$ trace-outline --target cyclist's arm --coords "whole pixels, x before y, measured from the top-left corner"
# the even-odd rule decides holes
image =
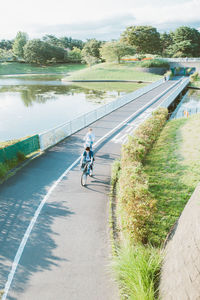
[[[85,157],[84,152],[81,157],[80,164],[82,165],[85,160]]]
[[[91,152],[91,163],[93,163],[94,159],[94,154],[92,150]]]

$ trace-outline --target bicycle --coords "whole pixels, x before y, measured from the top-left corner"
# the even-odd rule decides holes
[[[93,168],[91,162],[86,162],[84,166],[83,167],[83,171],[81,177],[81,184],[82,186],[86,186],[87,180],[87,176],[89,176],[87,175],[92,176],[93,172]]]

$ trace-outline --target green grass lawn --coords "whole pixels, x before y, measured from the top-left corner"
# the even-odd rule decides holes
[[[6,141],[0,141],[0,149],[14,144],[30,137],[31,136],[27,136],[19,139],[15,139]]]
[[[24,74],[65,74],[80,70],[86,68],[86,65],[80,64],[58,64],[46,66],[41,66],[24,63],[14,62],[3,62],[5,63],[0,63],[0,75]]]
[[[149,242],[156,246],[160,247],[164,241],[171,228],[177,220],[194,190],[197,184],[200,180],[200,137],[199,133],[200,129],[200,114],[184,119],[174,120],[168,122],[162,132],[160,137],[147,157],[145,163],[145,170],[149,177],[149,189],[153,196],[157,201],[157,210],[155,214],[153,222],[150,224],[151,232],[149,238]]]
[[[84,69],[73,73],[73,74],[65,78],[65,80],[133,80],[154,81],[158,80],[163,77],[162,76],[150,73],[139,72],[134,68],[132,64],[123,64],[105,63],[101,63]]]

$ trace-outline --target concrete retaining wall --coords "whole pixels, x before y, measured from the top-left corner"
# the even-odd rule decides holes
[[[152,73],[160,75],[162,75],[167,72],[168,69],[167,68],[157,67],[152,67],[148,68],[144,67],[137,67],[133,69],[136,70],[140,72]]]
[[[160,294],[160,300],[184,300],[188,299],[195,300],[200,299],[200,184],[199,184],[184,209],[169,239],[165,249],[165,258],[161,273]]]
[[[180,67],[187,68],[185,67],[190,68],[195,68],[197,72],[200,72],[200,62],[192,62],[188,61],[190,62],[169,62],[170,66],[170,68]]]

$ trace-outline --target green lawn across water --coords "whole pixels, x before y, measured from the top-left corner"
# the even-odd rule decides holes
[[[129,80],[148,81],[150,82],[158,80],[162,78],[162,76],[150,73],[141,72],[137,71],[131,63],[124,64],[106,63],[101,63],[84,69],[79,71],[75,72],[69,76],[66,77],[65,80]]]
[[[40,66],[31,64],[15,62],[3,62],[5,63],[0,63],[0,75],[4,75],[25,74],[65,74],[69,73],[86,68],[86,65],[80,64],[59,64],[44,66]]]

